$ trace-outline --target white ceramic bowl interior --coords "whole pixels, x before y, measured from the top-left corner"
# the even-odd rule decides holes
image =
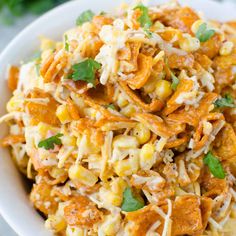
[[[74,26],[77,16],[84,10],[90,9],[98,13],[103,10],[109,12],[125,0],[118,0],[114,1],[108,0],[75,0],[58,7],[44,15],[30,25],[19,34],[15,38],[2,53],[0,56],[0,92],[1,96],[0,105],[0,115],[5,114],[5,105],[10,95],[7,88],[5,77],[8,64],[19,64],[20,61],[26,61],[37,49],[39,45],[39,41],[38,36],[43,35],[55,39],[59,39],[64,31]],[[51,235],[44,227],[43,220],[33,208],[29,202],[24,183],[13,163],[7,150],[0,148],[0,212],[5,219],[20,236],[47,236]],[[233,4],[227,3],[222,4],[214,2],[210,0],[180,0],[180,3],[191,6],[198,10],[204,12],[205,18],[217,19],[221,21],[236,19],[236,8]],[[0,138],[5,135],[7,129],[6,125],[0,125]],[[164,0],[151,0],[148,2],[152,5],[157,3],[168,2]],[[127,0],[126,2],[132,2]]]

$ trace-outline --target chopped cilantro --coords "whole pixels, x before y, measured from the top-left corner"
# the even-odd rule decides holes
[[[46,139],[39,142],[38,147],[41,148],[45,148],[47,150],[54,149],[54,145],[61,145],[62,143],[60,137],[61,137],[64,135],[60,133],[56,135]]]
[[[204,164],[208,166],[210,171],[213,175],[215,177],[220,179],[224,179],[225,177],[225,173],[220,161],[219,160],[219,159],[215,157],[212,153],[212,152],[209,151],[206,156],[205,156],[203,160]]]
[[[196,37],[201,41],[199,42],[205,42],[209,40],[215,33],[215,30],[211,29],[207,29],[207,25],[208,24],[205,23],[201,24],[196,33]]]
[[[234,100],[230,94],[226,94],[223,98],[220,98],[215,101],[214,104],[216,108],[224,107],[228,107],[235,108],[236,106],[234,103]]]
[[[86,22],[88,22],[92,20],[95,14],[90,10],[89,10],[82,12],[79,16],[76,21],[76,25],[80,26],[81,25]]]
[[[170,70],[172,81],[171,87],[173,90],[177,90],[176,89],[179,83],[179,79],[175,76],[173,72]]]
[[[134,194],[134,193],[131,188],[127,187],[123,193],[123,200],[122,205],[121,207],[122,211],[129,212],[135,211],[140,209],[144,207],[145,206],[144,201],[140,196]]]
[[[134,8],[135,10],[138,9],[141,11],[141,15],[138,19],[138,20],[141,25],[141,27],[146,28],[150,28],[152,26],[152,22],[151,19],[148,14],[148,8],[142,4],[139,5]]]
[[[65,50],[68,51],[69,51],[69,46],[68,37],[69,36],[65,35]]]
[[[101,68],[101,65],[96,61],[90,58],[84,61],[79,63],[72,66],[72,74],[68,77],[71,79],[75,81],[80,81],[78,80],[86,81],[87,83],[91,83],[95,86],[95,72]]]

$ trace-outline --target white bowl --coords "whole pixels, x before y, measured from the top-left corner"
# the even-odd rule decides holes
[[[41,17],[30,25],[19,34],[15,38],[2,53],[0,56],[0,92],[1,96],[0,105],[0,115],[5,114],[5,105],[10,95],[7,88],[5,79],[6,69],[8,64],[17,64],[23,60],[27,60],[34,51],[38,49],[39,43],[38,36],[43,35],[55,39],[59,39],[63,32],[74,26],[77,16],[84,10],[90,9],[97,13],[101,11],[110,11],[125,0],[118,0],[114,1],[108,0],[95,0],[91,1],[87,0],[75,0],[54,9]],[[5,219],[16,232],[21,236],[47,236],[51,235],[44,227],[43,220],[33,208],[29,202],[27,193],[23,182],[9,155],[8,150],[0,149],[0,212]],[[236,9],[235,5],[228,3],[219,3],[208,0],[179,0],[184,5],[189,5],[200,11],[204,12],[206,17],[223,21],[236,19]],[[7,129],[6,125],[0,125],[0,138],[5,135]],[[163,0],[149,0],[151,4],[167,2]]]

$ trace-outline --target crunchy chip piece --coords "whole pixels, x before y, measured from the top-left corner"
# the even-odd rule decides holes
[[[155,211],[155,207],[157,207],[152,205],[147,205],[147,206],[139,210],[132,212],[128,212],[126,215],[127,220],[128,220],[134,223],[134,225],[132,225],[132,235],[135,236],[146,236],[146,233],[155,222],[160,221],[160,225],[157,229],[156,232],[160,234],[162,233],[164,225],[164,218],[157,213],[157,211]],[[167,205],[164,205],[159,208],[164,212],[164,215],[167,211]]]
[[[191,8],[187,7],[182,7],[175,12],[175,11],[167,16],[167,22],[166,20],[167,25],[168,25],[174,28],[177,28],[184,32],[192,34],[191,27],[193,23],[199,19],[199,17]]]
[[[204,190],[205,191],[204,196],[213,198],[227,191],[228,188],[227,185],[226,179],[219,179],[211,176],[211,173],[210,173],[208,168],[206,167],[205,167],[201,174],[200,180],[199,181],[201,185],[201,186]]]
[[[153,61],[152,57],[148,56],[144,56],[146,55],[140,53],[138,56],[138,70],[134,77],[130,79],[127,79],[127,83],[129,84],[131,88],[135,89],[139,89],[144,86],[151,74],[152,64],[153,64],[152,61]]]
[[[174,124],[171,122],[167,121],[167,122],[158,116],[146,113],[138,113],[134,115],[134,119],[145,125],[147,127],[153,132],[157,135],[159,136],[168,138],[181,132],[185,129],[185,125],[184,125],[180,123]]]
[[[36,209],[37,209],[46,215],[50,214],[54,214],[57,209],[58,204],[52,196],[51,197],[52,186],[51,186],[45,182],[41,182],[38,184],[34,184],[33,188],[30,194],[30,200],[34,205]]]
[[[163,112],[166,116],[167,115],[173,112],[178,109],[181,105],[176,103],[176,100],[179,96],[182,93],[191,91],[194,85],[194,82],[191,80],[189,80],[181,79],[179,84],[175,92],[167,102],[166,106]]]
[[[94,203],[92,202],[87,198],[83,196],[79,195],[80,196],[74,197],[72,198],[69,204],[64,209],[64,216],[67,223],[68,224],[72,226],[78,226],[84,228],[92,228],[94,224],[98,223],[102,218],[102,212],[98,210]]]
[[[194,64],[194,56],[191,54],[182,55],[174,54],[168,54],[167,56],[168,62],[168,66],[172,69],[177,69],[181,70],[183,69],[192,68]]]
[[[8,88],[12,91],[14,91],[17,87],[19,76],[19,68],[17,66],[13,66],[11,65],[8,70]]]
[[[104,25],[111,25],[113,23],[113,19],[109,17],[101,15],[96,15],[98,16],[94,16],[92,22],[96,28],[97,30],[98,33]]]
[[[138,106],[147,112],[153,112],[161,110],[163,106],[164,105],[162,101],[157,99],[151,100],[153,101],[149,104],[146,103],[142,101],[140,97],[137,95],[135,93],[124,81],[119,81],[119,84],[122,91],[131,99],[134,104],[134,105]]]
[[[202,229],[195,233],[194,232],[194,236],[198,236],[202,235],[207,226],[209,217],[211,216],[212,212],[213,202],[211,198],[203,197],[201,197],[201,202],[200,206],[202,219],[202,227],[203,225]]]
[[[51,125],[54,126],[58,126],[60,123],[57,117],[56,116],[56,111],[58,104],[55,100],[50,94],[38,89],[33,89],[35,90],[31,91],[28,97],[31,98],[48,98],[49,102],[46,104],[42,104],[31,102],[25,102],[25,108],[26,112],[30,115],[31,119],[32,125],[36,125],[40,122],[46,123]]]
[[[210,67],[211,67],[213,63],[211,59],[207,56],[203,54],[201,54],[197,52],[195,54],[194,52],[194,57],[196,62],[200,64],[204,69],[208,71]]]
[[[5,137],[5,139],[4,137],[2,141],[2,145],[5,147],[18,143],[24,143],[25,141],[25,136],[23,135],[9,135]]]
[[[172,226],[173,235],[186,235],[184,234],[192,235],[194,234],[203,228],[202,221],[201,211],[200,206],[201,202],[199,197],[195,196],[188,195],[184,196],[180,196],[176,198],[173,207],[172,219],[173,221],[173,228]]]
[[[222,36],[220,34],[216,33],[210,38],[210,39],[203,43],[201,43],[201,46],[199,50],[198,51],[199,53],[204,54],[210,58],[211,59],[215,57],[218,53],[222,43]]]
[[[47,59],[42,65],[40,70],[40,74],[41,74],[43,78],[45,83],[47,83],[51,82],[59,77],[60,78],[64,73],[63,71],[67,64],[68,60],[68,56],[65,51],[60,51],[49,55]]]
[[[214,149],[219,157],[220,157],[222,161],[227,161],[234,162],[236,159],[236,135],[234,130],[230,123],[226,123],[223,129],[218,134],[214,143],[215,147]]]
[[[68,98],[67,101],[67,105],[68,111],[70,115],[73,120],[78,120],[80,119],[79,110],[78,108],[70,98]]]

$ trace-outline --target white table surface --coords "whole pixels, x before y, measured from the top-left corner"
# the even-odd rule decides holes
[[[28,16],[19,19],[14,25],[10,26],[6,26],[0,25],[0,53],[4,48],[16,34],[22,30],[22,28],[23,28],[35,19],[35,16],[28,15]],[[0,215],[0,236],[17,236],[17,235],[4,220]],[[227,0],[230,1],[236,2],[236,0]]]

